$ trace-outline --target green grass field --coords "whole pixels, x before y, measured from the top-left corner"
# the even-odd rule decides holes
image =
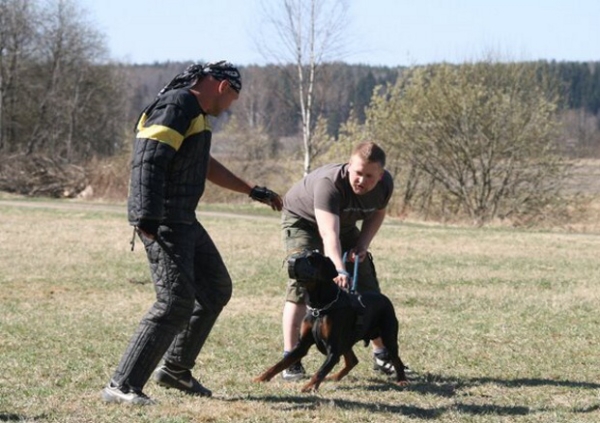
[[[478,229],[387,221],[372,247],[383,291],[393,300],[401,324],[400,347],[403,359],[418,375],[409,387],[397,387],[371,370],[370,349],[359,344],[354,348],[361,362],[343,382],[323,384],[318,394],[300,394],[300,383],[284,383],[279,377],[264,385],[251,380],[281,357],[281,312],[285,282],[278,213],[236,217],[228,213],[201,213],[200,218],[218,245],[234,279],[234,294],[206,344],[194,374],[215,393],[212,399],[193,398],[149,384],[144,390],[161,404],[144,408],[101,403],[100,391],[107,382],[140,318],[152,303],[154,295],[141,242],[133,253],[128,245],[132,235],[123,206],[54,202],[0,201],[0,422],[150,422],[154,423],[229,422],[600,422],[600,288],[600,234],[574,234],[490,228]],[[315,371],[324,358],[313,348],[304,363],[309,372]],[[256,207],[242,207],[248,213]]]

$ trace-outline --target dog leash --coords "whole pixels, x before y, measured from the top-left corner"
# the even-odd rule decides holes
[[[356,293],[358,277],[358,270],[359,262],[360,261],[355,258],[354,265],[352,281],[351,290],[350,288],[350,293]],[[344,265],[347,261],[348,255],[348,251],[343,254],[343,259]]]

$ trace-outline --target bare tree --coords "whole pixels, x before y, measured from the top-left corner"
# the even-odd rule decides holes
[[[30,154],[39,149],[50,149],[58,152],[63,157],[71,161],[74,157],[74,133],[77,116],[73,116],[73,112],[80,110],[82,101],[93,94],[102,81],[90,85],[91,68],[102,60],[106,54],[100,34],[85,21],[82,11],[73,0],[57,0],[47,3],[40,13],[44,16],[39,31],[41,35],[36,44],[37,77],[33,85],[37,90],[37,117],[30,135],[26,153]]]
[[[19,86],[24,77],[25,64],[30,56],[32,41],[35,35],[36,18],[31,3],[27,0],[0,0],[0,151],[11,152],[15,147],[14,143],[16,128],[14,116],[19,103],[18,98]]]
[[[263,3],[266,21],[259,45],[259,49],[266,58],[285,68],[290,66],[296,71],[290,75],[295,84],[301,117],[304,160],[303,170],[305,175],[310,172],[312,161],[316,153],[313,148],[313,131],[318,119],[318,113],[316,109],[315,86],[321,65],[329,60],[333,60],[343,54],[343,35],[347,25],[347,0],[282,0],[270,5]]]
[[[43,193],[54,195],[74,195],[85,186],[85,173],[78,165],[94,157],[111,155],[120,149],[124,138],[124,128],[129,123],[124,121],[126,92],[119,74],[119,68],[108,63],[103,38],[85,18],[84,12],[74,0],[0,0],[0,185],[16,192],[32,195]]]
[[[114,153],[118,147],[123,134],[122,128],[126,123],[122,119],[127,91],[122,89],[123,84],[118,67],[107,64],[107,51],[102,36],[86,19],[85,13],[74,0],[47,0],[43,2],[24,0],[0,0],[0,151],[5,154],[48,155],[68,162],[85,160],[96,154],[105,155]]]

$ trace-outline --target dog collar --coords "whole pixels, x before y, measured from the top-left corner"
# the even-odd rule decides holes
[[[307,305],[307,309],[311,314],[313,317],[318,318],[321,314],[329,309],[339,300],[341,289],[338,287],[336,298],[331,302],[324,307],[317,309],[318,308],[313,308]]]

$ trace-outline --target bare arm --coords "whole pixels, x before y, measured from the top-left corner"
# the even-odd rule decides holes
[[[208,171],[207,175],[207,179],[211,182],[221,187],[237,192],[249,195],[252,188],[252,186],[234,174],[218,161],[211,156],[210,158]]]
[[[244,180],[234,174],[211,155],[207,175],[207,179],[212,182],[221,187],[229,189],[233,191],[249,195],[252,199],[268,205],[275,211],[281,211],[283,206],[283,202],[280,196],[275,192],[270,190],[265,187],[254,187]]]
[[[324,255],[331,259],[338,270],[345,270],[345,265],[343,261],[340,237],[340,224],[338,215],[323,210],[315,209],[315,215],[320,235],[323,241]],[[339,274],[335,280],[338,285],[344,288],[349,288],[349,275],[345,274]]]
[[[370,244],[380,228],[386,216],[386,209],[377,210],[377,211],[363,221],[360,234],[356,245],[353,252],[359,256],[359,260],[362,261],[366,255]]]

